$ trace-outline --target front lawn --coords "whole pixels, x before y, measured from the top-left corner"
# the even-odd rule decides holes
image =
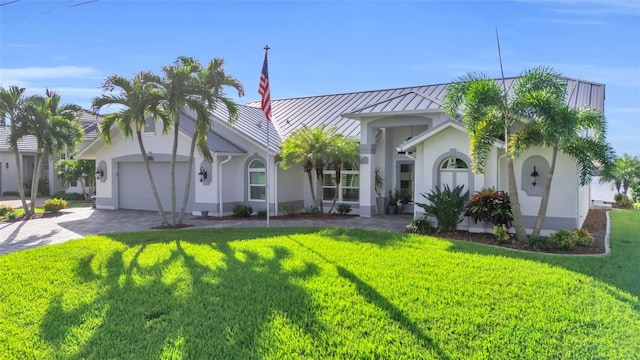
[[[146,358],[277,359],[288,358],[527,359],[631,359],[640,354],[640,283],[637,270],[640,266],[640,211],[613,212],[612,256],[604,257],[574,257],[522,253],[475,244],[411,235],[360,230],[277,228],[174,230],[92,236],[73,242],[0,255],[0,358],[62,358],[137,359]]]

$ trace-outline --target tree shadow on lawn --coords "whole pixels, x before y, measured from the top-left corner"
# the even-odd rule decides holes
[[[407,243],[407,234],[392,232],[388,232],[377,230],[358,229],[350,228],[323,228],[318,231],[319,235],[330,238],[335,241],[373,244],[385,247],[386,246],[393,246],[401,244],[406,247]]]
[[[383,296],[374,288],[353,273],[341,266],[337,266],[338,274],[352,283],[356,288],[359,294],[368,302],[376,306],[387,313],[389,317],[402,326],[406,330],[430,348],[434,350],[439,359],[449,359],[448,355],[434,343],[433,339],[426,335],[416,324],[403,314],[401,310]]]
[[[142,260],[152,245],[141,244],[133,256],[122,251],[113,252],[102,265],[104,274],[97,273],[92,269],[93,255],[80,260],[76,272],[85,282],[100,281],[104,291],[93,300],[70,309],[73,301],[61,293],[51,301],[41,325],[41,337],[54,346],[59,357],[98,358],[157,358],[168,354],[188,358],[259,358],[268,350],[260,340],[267,325],[279,316],[298,337],[316,337],[323,327],[312,311],[313,305],[311,296],[294,280],[317,275],[318,269],[315,264],[307,263],[293,270],[284,269],[283,262],[292,256],[286,248],[272,246],[273,257],[263,256],[253,251],[232,249],[226,241],[208,241],[214,251],[193,252],[192,244],[183,245],[183,241],[175,240],[175,246],[162,259],[147,267]],[[221,261],[213,266],[205,262],[211,257]],[[75,351],[68,350],[78,343],[83,344]]]

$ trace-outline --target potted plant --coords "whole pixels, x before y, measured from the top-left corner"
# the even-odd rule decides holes
[[[408,205],[412,200],[412,192],[409,190],[404,190],[399,193],[398,198],[398,202],[401,204],[402,208],[398,210],[400,210],[400,212],[408,211],[407,207],[405,206]]]
[[[397,188],[395,191],[389,190],[389,193],[387,207],[387,214],[397,214],[398,210],[398,198],[399,194]]]
[[[376,201],[377,215],[381,215],[385,213],[386,198],[382,194],[383,189],[384,185],[384,175],[382,170],[377,166],[375,170],[374,185],[375,191],[377,195]]]

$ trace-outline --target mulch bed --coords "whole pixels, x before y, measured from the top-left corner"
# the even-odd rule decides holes
[[[337,220],[346,219],[356,217],[359,215],[342,215],[333,213],[331,214],[303,214],[270,216],[270,220]],[[227,220],[266,220],[266,217],[260,217],[255,216],[245,217],[237,217],[232,215],[220,217],[214,216],[209,217],[195,216],[192,218],[195,220],[218,220],[222,221]]]
[[[32,215],[28,217],[23,215],[15,218],[16,219],[11,220],[9,219],[5,219],[5,222],[11,222],[24,221],[42,218],[47,218],[58,217],[70,213],[66,211],[60,211],[56,213],[37,213]]]
[[[506,243],[502,243],[498,241],[493,234],[487,233],[471,233],[467,231],[460,231],[445,233],[439,233],[438,237],[474,242],[507,248],[528,251],[534,251],[546,253],[565,254],[603,254],[605,251],[604,241],[606,232],[606,210],[596,209],[589,210],[589,211],[582,228],[588,230],[594,238],[594,243],[589,247],[582,247],[576,246],[570,251],[562,250],[552,246],[544,250],[533,250],[529,248],[527,244],[519,242],[513,241]]]

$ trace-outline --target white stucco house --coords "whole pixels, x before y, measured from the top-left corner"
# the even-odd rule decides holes
[[[282,171],[276,162],[279,146],[291,132],[303,126],[336,126],[339,132],[360,142],[361,164],[343,169],[343,182],[338,190],[329,182],[314,185],[322,188],[328,210],[335,190],[339,195],[339,202],[351,204],[355,214],[365,217],[376,216],[376,195],[374,189],[374,169],[379,168],[385,173],[384,194],[393,188],[409,194],[418,202],[426,201],[419,194],[426,193],[435,186],[464,184],[471,194],[486,186],[507,190],[506,162],[503,142],[496,141],[484,175],[472,174],[469,154],[469,138],[458,118],[452,120],[442,112],[442,103],[448,83],[400,88],[272,100],[272,121],[270,125],[269,188],[265,189],[266,145],[266,119],[255,101],[240,106],[240,119],[233,125],[228,124],[225,109],[216,110],[208,144],[215,155],[213,163],[208,163],[196,154],[188,211],[198,214],[202,209],[214,216],[229,214],[235,204],[248,204],[256,211],[270,207],[271,213],[278,213],[286,203],[299,209],[312,204],[307,178],[300,167]],[[114,130],[112,144],[106,145],[98,137],[77,155],[82,158],[94,159],[103,173],[97,184],[96,207],[102,209],[127,209],[156,210],[136,140],[124,138]],[[560,155],[553,186],[547,219],[544,226],[546,230],[580,227],[589,208],[590,198],[589,187],[580,187],[576,162],[564,155]],[[550,151],[543,149],[531,149],[515,162],[519,192],[525,224],[530,230],[533,226],[550,163]],[[171,135],[163,135],[151,121],[144,132],[144,142],[165,210],[169,208],[169,165],[172,140]],[[604,112],[605,85],[567,78],[570,107],[589,106]],[[178,195],[181,200],[186,175],[188,148],[195,118],[185,110],[181,119],[178,173]],[[404,209],[420,217],[422,208],[409,206]],[[539,176],[535,185],[530,180],[534,167]],[[469,228],[469,224],[463,221],[460,228]],[[265,200],[267,190],[269,194],[269,205]]]
[[[10,133],[10,126],[0,127],[0,194],[18,191],[16,158],[13,151],[8,144],[8,140]],[[19,140],[18,145],[23,181],[31,181],[35,168],[35,158],[37,146],[36,137],[29,135]],[[49,184],[48,195],[60,191],[73,192],[82,193],[81,186],[77,181],[67,188],[63,187],[54,165],[59,159],[58,155],[44,160],[41,174],[41,179],[45,179]],[[98,124],[101,119],[101,117],[88,111],[84,110],[78,114],[78,118],[83,128],[85,134],[84,139],[78,146],[79,151],[96,139],[98,135]],[[65,154],[65,156],[73,156],[73,154]]]

